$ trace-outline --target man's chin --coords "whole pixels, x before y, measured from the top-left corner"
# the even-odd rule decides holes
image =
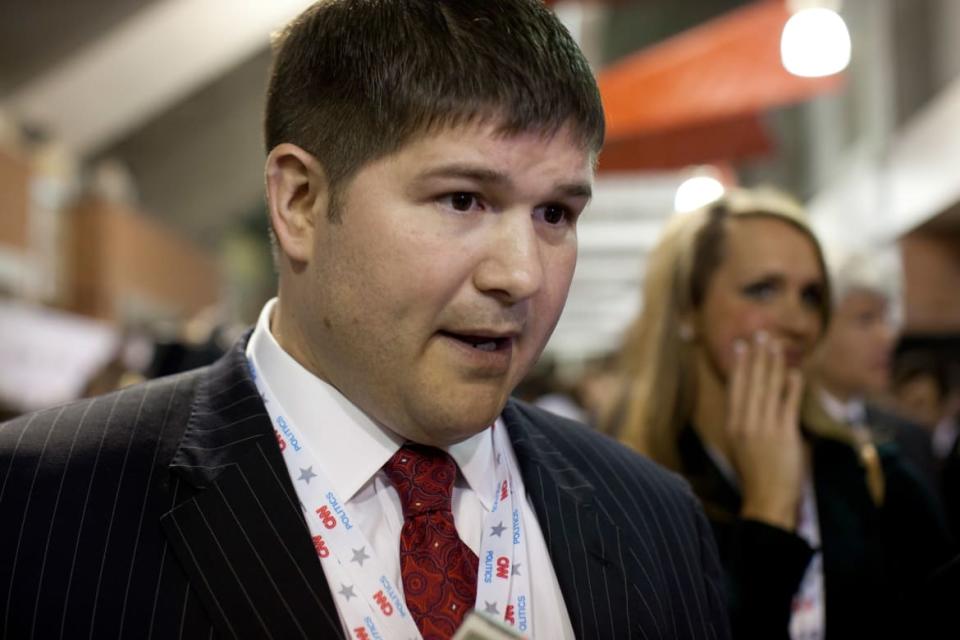
[[[413,425],[405,437],[423,444],[441,447],[447,447],[469,439],[492,425],[500,414],[505,403],[506,402],[488,403],[478,406],[467,403],[458,407],[450,407],[443,410],[431,412],[431,416],[424,416]]]

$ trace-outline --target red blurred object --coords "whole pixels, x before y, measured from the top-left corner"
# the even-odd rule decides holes
[[[762,123],[759,114],[749,114],[745,116],[699,123],[671,130],[658,130],[616,138],[608,136],[600,157],[599,170],[603,172],[616,172],[655,169],[672,169],[701,164],[717,165],[739,159],[761,156],[773,150],[774,146]]]
[[[843,86],[843,74],[822,78],[799,78],[782,68],[779,47],[781,31],[790,14],[782,0],[761,0],[705,23],[627,57],[600,71],[598,80],[607,120],[607,143],[600,160],[600,171],[672,168],[718,161],[733,161],[765,154],[774,146],[763,126],[762,116],[767,110],[808,99]]]

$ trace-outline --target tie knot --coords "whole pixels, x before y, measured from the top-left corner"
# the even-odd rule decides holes
[[[456,476],[457,468],[455,461],[445,452],[434,447],[408,443],[399,449],[383,467],[384,471],[398,492],[401,501],[404,517],[420,515],[434,511],[451,512],[452,490]]]

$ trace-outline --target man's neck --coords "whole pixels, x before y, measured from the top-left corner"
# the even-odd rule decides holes
[[[292,318],[290,311],[284,308],[284,299],[281,294],[273,307],[269,323],[269,331],[280,347],[303,367],[314,375],[328,383],[332,384],[328,377],[320,370],[310,352],[306,347],[308,341]]]

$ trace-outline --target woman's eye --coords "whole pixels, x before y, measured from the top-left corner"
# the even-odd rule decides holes
[[[758,300],[768,300],[775,292],[775,284],[765,281],[760,282],[752,283],[743,288],[743,293],[748,297]]]
[[[802,292],[802,298],[808,306],[819,308],[823,302],[823,290],[819,287],[809,287]]]

